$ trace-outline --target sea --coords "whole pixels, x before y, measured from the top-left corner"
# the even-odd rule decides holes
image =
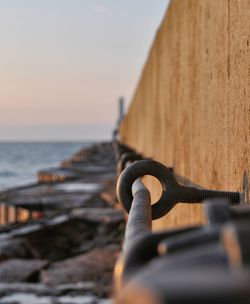
[[[0,142],[0,191],[6,190],[14,187],[21,186],[36,182],[36,177],[39,170],[58,166],[62,160],[69,158],[74,153],[83,148],[86,148],[92,144],[91,142],[7,142],[9,143]]]

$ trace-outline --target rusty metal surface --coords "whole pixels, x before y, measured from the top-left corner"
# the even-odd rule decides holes
[[[160,218],[166,214],[179,202],[188,203],[199,203],[208,198],[227,198],[234,204],[239,204],[241,196],[240,192],[215,191],[206,189],[201,189],[180,185],[172,172],[161,163],[151,160],[141,160],[132,164],[125,169],[120,176],[117,183],[117,193],[119,201],[122,203],[127,213],[130,210],[132,201],[132,185],[137,178],[147,175],[151,175],[157,178],[160,182],[162,186],[162,193],[161,197],[152,207],[152,218],[155,219]]]
[[[191,186],[187,179],[174,176],[172,172],[160,163],[148,159],[131,163],[127,160],[126,165],[118,180],[117,187],[118,198],[129,213],[125,236],[122,255],[119,261],[120,272],[116,272],[115,279],[121,281],[115,297],[115,303],[119,304],[136,303],[162,304],[167,303],[179,304],[194,303],[217,304],[230,303],[250,303],[250,248],[249,244],[250,230],[250,206],[243,203],[241,193],[237,192],[213,191]],[[171,209],[179,201],[190,203],[198,201],[203,203],[203,208],[207,224],[198,226],[188,226],[180,229],[172,229],[156,233],[151,232],[151,221],[162,216],[167,211]],[[150,193],[140,179],[144,175],[153,175],[160,180],[164,193],[156,204],[165,210],[163,213],[157,213],[151,203]],[[180,184],[181,179],[182,181],[190,186],[185,186]]]

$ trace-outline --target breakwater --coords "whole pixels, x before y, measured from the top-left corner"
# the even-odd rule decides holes
[[[119,131],[121,141],[147,157],[151,157],[174,169],[176,174],[186,177],[194,183],[210,189],[242,191],[242,179],[244,170],[249,176],[250,158],[250,67],[250,6],[249,1],[236,0],[232,1],[212,1],[208,0],[200,1],[192,0],[184,1],[172,0],[164,19],[157,33],[127,114],[121,123]],[[162,219],[154,222],[155,229],[204,222],[200,206],[179,204]],[[151,180],[147,182],[155,200],[160,187],[155,181]]]
[[[124,231],[124,212],[115,208],[116,200],[115,194],[116,164],[112,143],[100,143],[81,150],[68,159],[62,161],[58,167],[46,169],[38,172],[38,183],[8,190],[0,193],[1,202],[5,209],[6,222],[0,228],[0,303],[46,303],[50,304],[69,303],[89,303],[93,304],[110,303],[108,299],[112,294],[112,284],[113,268],[121,247]],[[10,209],[15,211],[14,221],[10,216]]]
[[[0,142],[0,192],[9,188],[26,185],[35,182],[37,172],[47,167],[56,167],[61,160],[69,157],[74,153],[82,148],[86,148],[91,145],[91,143],[85,142],[23,142]]]

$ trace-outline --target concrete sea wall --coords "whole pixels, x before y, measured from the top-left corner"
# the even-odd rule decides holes
[[[173,166],[176,173],[185,176],[193,182],[208,188],[231,190],[241,190],[243,170],[249,173],[250,162],[250,0],[172,0],[165,17],[157,33],[128,112],[120,126],[120,140],[147,156],[152,157],[168,166]],[[187,206],[179,203],[170,213],[163,218],[155,222],[155,228],[159,229],[167,227],[198,223],[203,220],[201,209],[198,205]],[[150,181],[153,198],[157,195],[159,188],[154,182]]]

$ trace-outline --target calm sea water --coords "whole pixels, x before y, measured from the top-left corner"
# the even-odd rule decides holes
[[[28,183],[32,183],[36,181],[36,175],[39,170],[56,166],[64,159],[68,158],[77,151],[90,145],[91,143],[72,142],[49,143],[21,143],[0,143],[0,191],[12,187],[24,185]]]

